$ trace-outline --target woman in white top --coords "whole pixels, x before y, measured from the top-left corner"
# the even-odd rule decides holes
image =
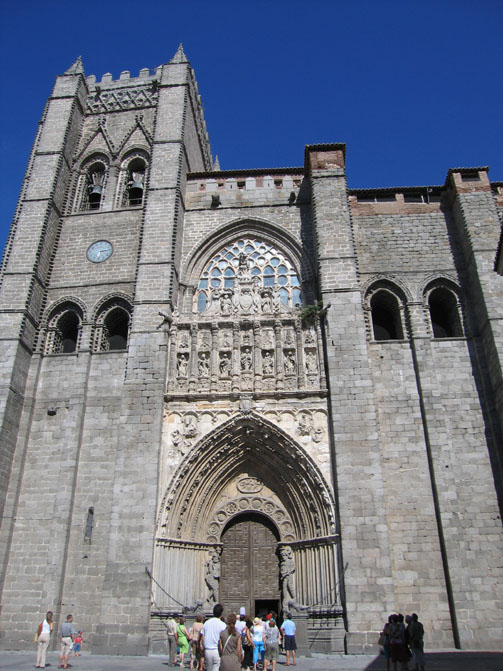
[[[38,630],[36,668],[45,668],[46,660],[46,655],[50,639],[53,629],[53,615],[52,611],[48,611],[44,620],[39,625]]]
[[[252,632],[252,641],[254,646],[253,651],[253,655],[254,671],[257,671],[257,663],[260,656],[261,665],[263,665],[265,652],[264,640],[265,632],[265,628],[260,618],[256,617],[253,622]]]

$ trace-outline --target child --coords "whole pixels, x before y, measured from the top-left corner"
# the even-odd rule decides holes
[[[81,647],[83,642],[83,638],[82,631],[78,631],[78,632],[74,639],[73,652],[73,656],[80,656]]]

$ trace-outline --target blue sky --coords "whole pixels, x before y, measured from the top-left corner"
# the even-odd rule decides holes
[[[503,181],[503,39],[503,2],[499,0],[331,0],[258,0],[252,1],[226,0],[105,0],[87,3],[58,0],[1,0],[0,54],[3,62],[0,148],[5,159],[0,206],[0,246],[4,247],[37,125],[56,76],[65,71],[80,54],[87,75],[111,72],[115,78],[125,69],[135,76],[142,67],[154,67],[171,59],[181,41],[198,79],[213,153],[219,156],[222,169],[294,166],[303,165],[304,145],[322,142],[346,142],[348,186],[365,187],[442,184],[450,167],[489,165],[492,181]]]

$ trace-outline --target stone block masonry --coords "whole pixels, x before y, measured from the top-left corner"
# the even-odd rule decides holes
[[[425,648],[501,648],[502,532],[502,359],[501,186],[489,183],[487,168],[451,169],[443,186],[364,190],[346,188],[345,145],[307,145],[303,167],[225,171],[214,165],[194,74],[181,46],[169,63],[137,75],[86,77],[80,59],[57,81],[42,116],[0,274],[0,562],[0,649],[31,649],[34,628],[48,608],[55,612],[56,626],[71,611],[93,654],[146,655],[159,649],[163,621],[174,612],[209,613],[219,597],[228,611],[245,605],[251,615],[290,608],[301,622],[309,652],[370,652],[389,612],[418,613],[425,626]],[[89,247],[103,242],[108,258],[88,258]]]

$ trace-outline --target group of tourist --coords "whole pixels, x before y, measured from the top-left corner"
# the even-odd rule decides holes
[[[401,667],[401,671],[407,671],[410,658],[415,665],[415,671],[424,671],[425,666],[424,651],[424,628],[422,623],[418,619],[418,615],[414,613],[405,617],[401,614],[391,614],[388,619],[379,638],[379,644],[383,646],[386,659],[387,671],[390,671],[390,664],[391,662],[393,671],[397,671],[397,664],[400,663]]]
[[[248,671],[261,669],[275,671],[279,655],[280,644],[284,646],[286,657],[286,665],[290,666],[290,656],[295,667],[296,663],[296,626],[287,613],[281,627],[277,626],[276,615],[270,612],[264,622],[258,616],[251,620],[242,609],[239,615],[230,614],[224,619],[222,605],[216,604],[213,609],[213,616],[203,623],[203,617],[199,614],[191,628],[187,630],[184,617],[173,617],[168,619],[167,626],[169,657],[169,665],[183,667],[187,653],[191,650],[189,667],[190,671]]]
[[[73,622],[73,616],[68,614],[65,622],[62,623],[60,629],[60,640],[61,646],[60,651],[58,668],[68,669],[70,653],[74,656],[79,656],[83,640],[82,631],[76,631]],[[44,619],[39,625],[35,634],[34,641],[37,645],[36,668],[45,668],[46,664],[46,656],[54,626],[53,611],[48,611]]]

